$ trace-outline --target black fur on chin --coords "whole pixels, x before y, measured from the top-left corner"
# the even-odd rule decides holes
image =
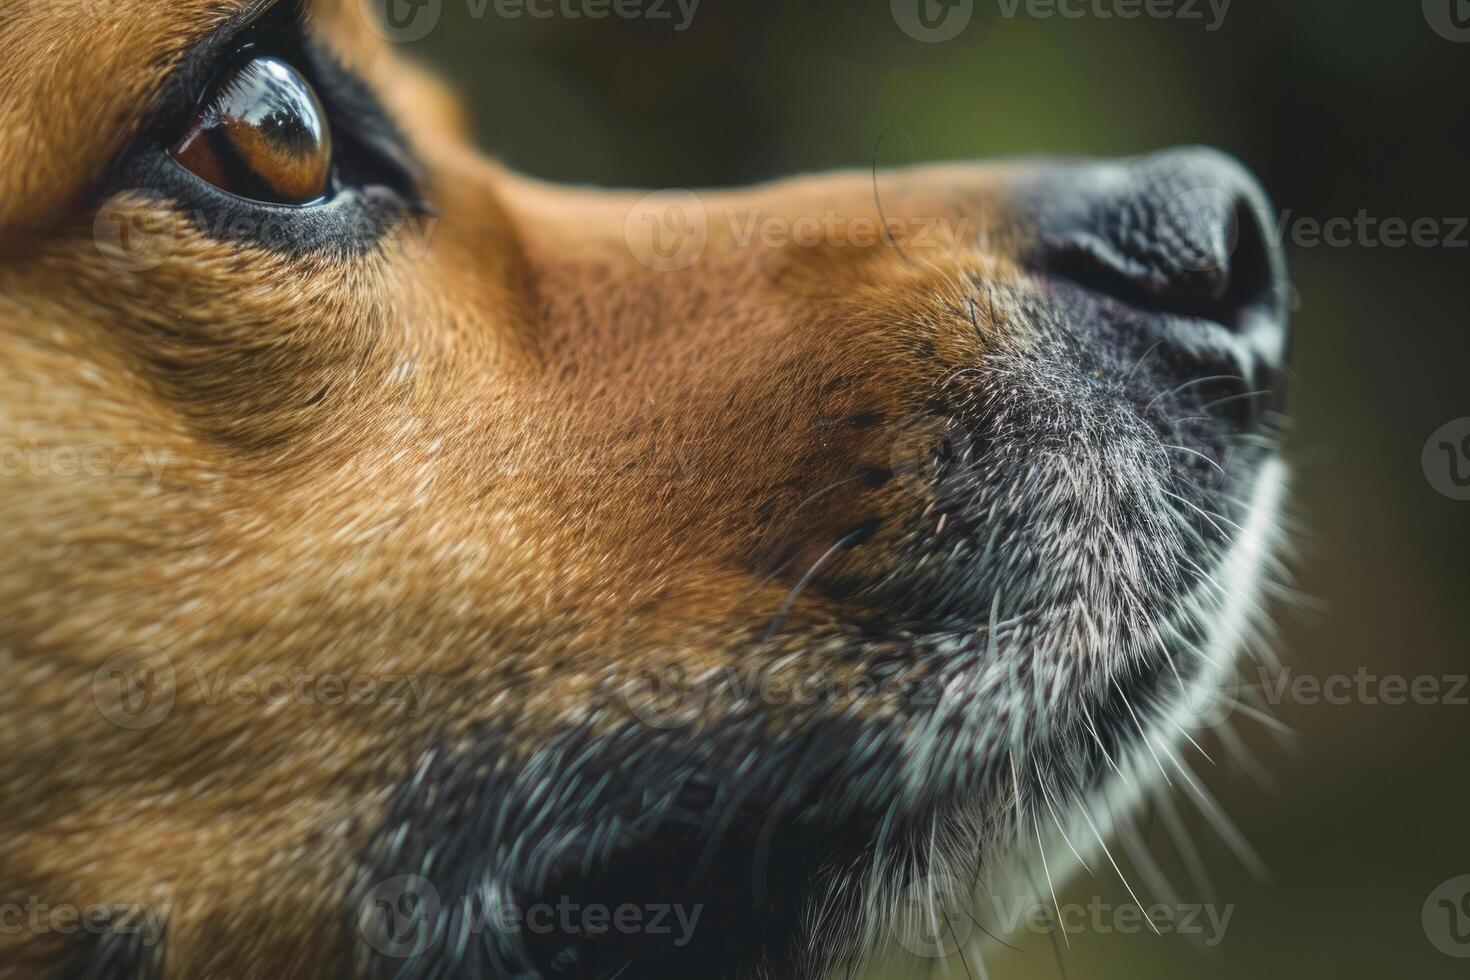
[[[364,973],[385,978],[817,978],[856,961],[895,924],[904,885],[937,872],[974,884],[1028,836],[1086,804],[1205,674],[1199,650],[1227,605],[1253,602],[1250,582],[1217,582],[1272,440],[1240,437],[1244,424],[1214,403],[1232,404],[1239,383],[1196,383],[1202,363],[1229,358],[1206,337],[1185,355],[1158,351],[1157,338],[1180,325],[1061,279],[1045,278],[995,290],[1013,323],[974,370],[924,394],[972,434],[920,492],[948,508],[952,519],[934,530],[930,509],[899,538],[879,578],[853,581],[840,564],[812,586],[905,618],[750,633],[741,649],[746,692],[758,690],[766,665],[800,663],[803,671],[820,674],[826,655],[872,684],[847,696],[774,709],[723,679],[702,692],[699,715],[676,727],[644,724],[612,685],[595,708],[530,749],[512,717],[436,746],[401,783],[369,848],[346,914],[346,941]],[[708,642],[729,648],[740,640],[734,628]]]
[[[870,820],[836,824],[823,813],[823,797],[862,731],[855,720],[815,725],[760,754],[750,752],[749,719],[719,724],[696,739],[665,738],[637,722],[598,737],[586,731],[567,731],[518,768],[502,764],[509,731],[482,730],[465,749],[432,749],[411,781],[401,788],[369,857],[375,870],[349,905],[349,940],[375,977],[747,978],[760,972],[789,976],[807,951],[802,947],[807,902],[815,881],[856,860],[876,830]],[[411,938],[393,948],[383,934],[383,883],[410,876],[407,887],[433,896]],[[388,885],[390,905],[402,893],[399,885]]]

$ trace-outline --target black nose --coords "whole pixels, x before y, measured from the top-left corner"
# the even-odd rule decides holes
[[[1062,276],[1142,310],[1166,315],[1163,337],[1186,354],[1193,348],[1229,351],[1244,384],[1261,393],[1243,421],[1254,425],[1264,410],[1278,407],[1284,388],[1282,372],[1287,347],[1289,288],[1267,196],[1246,168],[1222,152],[1192,146],[1119,161],[1045,164],[1024,180],[1017,199],[1036,224],[1028,259],[1043,273]],[[1201,358],[1200,371],[1218,367],[1218,356]]]

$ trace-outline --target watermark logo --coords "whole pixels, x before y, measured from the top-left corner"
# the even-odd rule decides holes
[[[900,892],[897,913],[898,937],[901,946],[913,955],[928,959],[946,959],[967,946],[975,921],[970,906],[971,891],[957,879],[947,876],[930,876],[914,880]]]
[[[1470,0],[1421,0],[1423,13],[1427,23],[1440,36],[1453,42],[1462,43],[1470,42]]]
[[[89,18],[96,21],[103,21],[112,14],[107,5],[97,3],[93,0],[7,0],[0,8],[0,27],[7,26],[7,21],[19,21],[26,16],[35,14],[50,15],[62,11],[68,19]]]
[[[175,237],[172,213],[161,196],[149,190],[120,190],[102,204],[94,218],[93,235],[98,251],[109,264],[124,272],[141,272],[156,268],[174,251]]]
[[[970,25],[974,12],[974,0],[890,0],[891,11],[894,21],[905,34],[917,41],[925,43],[943,43],[958,37]]]
[[[360,13],[371,30],[390,43],[411,43],[422,39],[428,35],[438,23],[442,13],[442,0],[359,0]]]
[[[1189,728],[1200,730],[1216,728],[1227,723],[1233,716],[1242,695],[1239,678],[1232,675],[1213,685],[1203,685],[1191,695],[1184,707],[1184,717]]]
[[[1445,423],[1430,436],[1423,447],[1421,459],[1424,474],[1432,487],[1445,497],[1457,500],[1470,500],[1470,417],[1462,417]]]
[[[1470,875],[1462,875],[1441,883],[1427,898],[1422,909],[1422,924],[1426,936],[1436,949],[1447,956],[1470,960]]]
[[[387,707],[401,710],[410,718],[421,717],[440,680],[438,676],[415,674],[374,674],[354,671],[322,672],[304,668],[254,669],[235,674],[224,666],[211,671],[197,664],[183,671],[177,670],[168,655],[152,647],[135,647],[110,656],[93,676],[93,698],[106,718],[123,727],[136,729],[155,726],[167,717],[180,691],[187,687],[191,703],[210,708],[223,705],[269,708],[286,705],[308,708],[341,709]]]
[[[900,944],[912,954],[928,959],[945,959],[963,950],[980,921],[994,921],[1001,935],[1075,935],[1089,933],[1100,935],[1177,935],[1198,937],[1206,947],[1216,947],[1224,940],[1237,906],[1197,903],[1136,905],[1131,903],[1117,904],[1095,894],[1085,902],[1044,902],[1031,895],[1005,896],[993,893],[981,902],[955,878],[927,877],[913,882],[900,894],[897,921]]]
[[[627,679],[622,686],[622,696],[630,711],[642,722],[650,727],[661,730],[684,728],[694,723],[706,706],[708,695],[708,684],[695,682],[687,668],[682,663],[671,663],[658,668],[648,668]]]
[[[1141,18],[1203,23],[1206,32],[1215,32],[1222,26],[1233,0],[995,0],[1000,18],[1008,20],[1023,18],[1041,21],[1059,19],[1136,20]],[[912,39],[927,43],[942,43],[958,37],[969,26],[974,14],[974,0],[891,0],[891,13],[898,26]]]
[[[724,214],[732,242],[739,248],[758,247],[777,249],[787,247],[810,248],[868,248],[891,247],[907,253],[928,252],[948,262],[971,243],[972,223],[970,217],[909,216],[845,215],[829,208],[819,214],[806,214],[794,219],[782,215],[764,214],[758,209],[747,210],[727,209]]]
[[[1176,248],[1168,251],[1169,260],[1183,272],[1205,272],[1221,268],[1233,254],[1238,244],[1239,229],[1234,217],[1236,206],[1235,198],[1221,188],[1204,187],[1192,189],[1171,199],[1161,213],[1160,219],[1169,240],[1194,245],[1183,255]]]
[[[695,673],[678,660],[661,666],[632,672],[627,676],[616,675],[607,690],[616,692],[633,715],[653,728],[668,729],[688,727],[717,708],[723,715],[742,714],[755,709],[806,710],[824,705],[838,712],[854,705],[878,701],[903,703],[913,710],[934,707],[939,692],[905,676],[878,679],[864,673],[834,674],[826,672],[774,671],[753,673],[728,666]]]
[[[974,465],[984,457],[984,439],[974,428],[957,419],[928,418],[894,427],[887,437],[888,467],[897,483],[909,493],[939,505],[962,502],[975,491]]]
[[[701,0],[467,0],[470,15],[477,19],[483,16],[487,4],[493,5],[495,14],[502,19],[514,20],[523,17],[539,20],[558,18],[569,20],[599,20],[611,17],[624,20],[672,21],[674,32],[681,33],[691,27]]]
[[[693,23],[701,0],[465,0],[466,15],[477,22],[490,14],[501,20],[601,20],[609,18],[669,22],[676,33],[686,31]],[[443,8],[443,0],[359,0],[360,12],[364,20],[375,33],[391,43],[410,43],[423,39],[439,24]]]
[[[94,674],[92,680],[92,696],[99,710],[108,721],[122,728],[136,730],[151,728],[164,720],[172,708],[176,693],[176,677],[172,661],[163,651],[153,647],[137,646],[120,651],[109,657]]]
[[[1273,213],[1258,207],[1252,212],[1257,226],[1273,245],[1304,249],[1329,248],[1396,249],[1405,247],[1459,249],[1470,248],[1470,218],[1459,216],[1379,216],[1360,208],[1354,215],[1336,215],[1323,218],[1299,215],[1289,208]],[[1184,272],[1207,272],[1225,267],[1236,250],[1240,233],[1239,211],[1244,204],[1227,189],[1201,186],[1184,192],[1169,200],[1155,218],[1154,239],[1174,243],[1166,257],[1175,267]]]
[[[424,953],[438,937],[447,933],[493,942],[495,937],[525,935],[594,940],[611,934],[669,937],[674,947],[683,948],[692,940],[704,906],[672,903],[622,904],[615,907],[599,903],[583,903],[566,894],[526,905],[483,892],[444,901],[431,881],[420,875],[404,874],[380,882],[364,895],[358,906],[358,927],[370,947],[386,956],[404,960]]]
[[[1086,902],[1058,902],[1050,906],[1030,896],[1019,896],[1007,901],[998,895],[992,895],[990,912],[1004,934],[1014,935],[1024,931],[1041,934],[1059,931],[1068,936],[1089,933],[1100,935],[1141,935],[1151,933],[1160,937],[1171,934],[1198,937],[1206,948],[1216,947],[1223,941],[1236,909],[1234,904],[1183,903],[1179,904],[1156,903],[1146,906],[1128,903],[1115,904],[1095,894]]]
[[[690,268],[703,254],[709,238],[709,217],[702,199],[693,191],[682,189],[665,189],[646,195],[635,204],[626,217],[624,227],[625,241],[631,253],[644,267],[661,272],[678,271]]]
[[[424,876],[408,874],[393,877],[380,882],[365,895],[359,905],[358,925],[363,937],[370,947],[383,955],[395,958],[408,958],[418,955],[428,948],[434,937],[436,925],[440,920],[442,903],[436,887]]]

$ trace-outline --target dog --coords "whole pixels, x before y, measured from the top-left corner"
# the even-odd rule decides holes
[[[1278,570],[1288,285],[1257,180],[1224,153],[1189,147],[1123,160],[1023,160],[811,175],[738,191],[619,192],[554,187],[512,173],[474,148],[452,94],[395,53],[355,2],[14,3],[0,23],[0,441],[0,719],[0,975],[12,977],[818,977],[856,967],[883,936],[922,925],[938,903],[994,884],[1020,865],[1056,884],[1072,860],[1107,849],[1109,801],[1187,771],[1185,735],[1238,654],[1269,628],[1261,597]]]

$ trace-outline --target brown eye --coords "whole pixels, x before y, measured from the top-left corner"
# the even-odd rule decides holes
[[[274,56],[255,56],[244,62],[221,82],[171,151],[177,161],[203,179],[232,194],[269,203],[304,204],[324,198],[328,190],[332,157],[331,138],[324,111],[310,84],[291,65]]]

